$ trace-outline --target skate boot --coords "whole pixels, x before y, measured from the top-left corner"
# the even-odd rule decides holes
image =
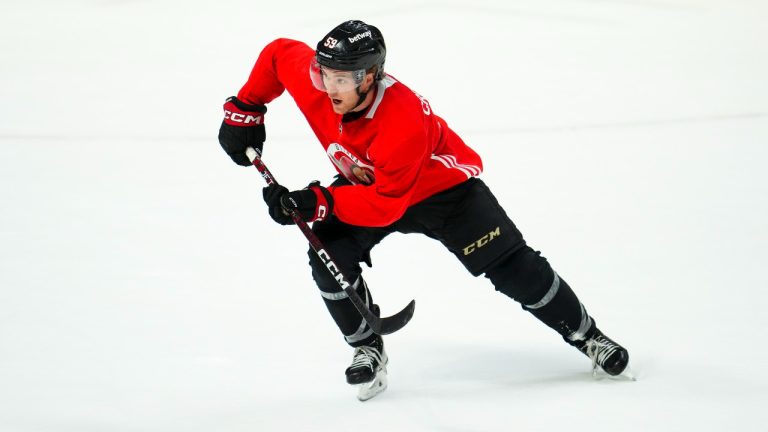
[[[608,375],[615,376],[620,375],[627,367],[629,358],[628,351],[617,343],[604,335],[599,329],[595,328],[594,333],[585,340],[579,341],[575,346],[592,360],[593,371],[593,375],[596,374],[598,366],[604,370]]]
[[[382,336],[378,336],[368,345],[357,347],[355,350],[352,365],[345,370],[347,382],[353,385],[359,385],[358,395],[358,399],[362,401],[368,400],[386,389],[387,385],[387,371],[386,366],[388,362],[388,358],[384,350]]]

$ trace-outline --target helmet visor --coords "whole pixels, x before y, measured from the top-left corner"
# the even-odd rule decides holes
[[[359,87],[365,76],[365,70],[361,69],[353,71],[345,71],[333,69],[320,65],[314,58],[310,64],[309,72],[311,80],[315,88],[321,91],[328,92],[337,92],[342,93],[352,91]]]

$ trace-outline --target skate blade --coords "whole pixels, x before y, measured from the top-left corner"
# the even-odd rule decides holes
[[[357,398],[361,401],[366,401],[374,397],[385,390],[387,387],[387,374],[386,370],[380,370],[374,379],[370,382],[359,385]]]
[[[601,380],[606,379],[618,381],[637,381],[637,375],[633,371],[629,364],[620,375],[610,375],[600,368],[593,368],[592,373],[592,378],[596,380]]]
[[[618,377],[622,378],[623,379],[633,381],[637,381],[637,375],[631,367],[629,364],[625,369]]]

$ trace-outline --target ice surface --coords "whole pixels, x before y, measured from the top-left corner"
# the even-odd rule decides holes
[[[391,1],[382,3],[135,0],[0,2],[0,428],[3,432],[242,431],[485,431],[765,430],[768,393],[766,327],[768,240],[768,33],[765,1],[683,0],[565,0]],[[629,348],[638,381],[592,380],[589,361],[480,278],[474,279],[439,245],[423,237],[393,235],[373,251],[374,268],[365,275],[386,315],[417,299],[416,317],[404,330],[386,339],[390,362],[388,391],[361,405],[342,374],[352,356],[326,312],[306,267],[305,242],[299,231],[271,223],[260,200],[262,181],[254,170],[233,166],[216,141],[223,99],[240,89],[261,46],[279,36],[314,42],[333,26],[351,17],[377,24],[388,40],[387,70],[418,92],[485,158],[483,177],[528,239],[573,287],[603,330]],[[265,158],[280,181],[292,187],[331,177],[332,169],[288,95],[270,104]]]

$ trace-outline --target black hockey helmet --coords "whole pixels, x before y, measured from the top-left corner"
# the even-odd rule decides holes
[[[385,42],[381,33],[376,27],[357,20],[350,20],[339,25],[332,30],[322,39],[318,42],[316,52],[316,60],[318,64],[332,69],[348,71],[367,70],[377,65],[375,80],[381,80],[384,76],[384,65],[386,54]]]

